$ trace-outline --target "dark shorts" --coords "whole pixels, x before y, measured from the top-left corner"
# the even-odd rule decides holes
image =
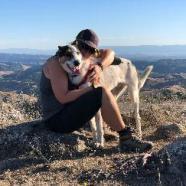
[[[100,108],[102,103],[102,88],[100,87],[92,90],[84,94],[74,101],[67,104],[65,106],[61,111],[53,116],[45,122],[46,126],[51,130],[56,131],[54,132],[69,133],[79,129],[80,128],[88,122],[97,112]]]

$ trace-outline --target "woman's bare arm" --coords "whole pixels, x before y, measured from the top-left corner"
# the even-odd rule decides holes
[[[62,68],[57,60],[52,60],[54,61],[49,61],[45,68],[43,69],[45,73],[45,74],[50,80],[53,92],[58,101],[63,104],[66,103],[76,100],[79,97],[93,88],[91,87],[90,87],[79,89],[69,91],[68,88],[68,79],[66,74]]]
[[[103,67],[104,68],[112,64],[113,60],[114,60],[115,52],[111,49],[101,49],[100,52],[99,58],[101,59],[101,63]]]
[[[95,60],[99,60],[95,62],[99,62],[97,63],[101,64],[102,67],[99,66],[101,65],[92,65],[90,68],[91,72],[88,77],[88,80],[94,84],[97,84],[99,82],[100,76],[101,73],[104,68],[112,64],[113,60],[114,62],[115,52],[111,49],[103,49],[99,50],[99,56],[98,54],[97,59],[95,58],[92,59]]]

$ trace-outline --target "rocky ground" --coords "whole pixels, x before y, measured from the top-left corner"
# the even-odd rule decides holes
[[[88,126],[69,135],[63,135],[47,130],[40,121],[39,106],[35,97],[11,92],[0,92],[1,98],[0,129],[0,185],[82,185],[177,185],[186,185],[186,100],[173,97],[166,99],[160,94],[157,100],[157,92],[154,94],[147,92],[143,92],[141,99],[140,112],[142,119],[143,139],[154,141],[154,147],[151,151],[144,153],[138,153],[120,152],[117,146],[118,140],[116,133],[110,131],[108,132],[114,136],[106,135],[106,143],[104,149],[95,149],[92,145],[92,136]],[[123,118],[128,125],[134,126],[134,122],[132,118],[132,107],[127,96],[122,96],[119,101],[119,105],[121,109]]]

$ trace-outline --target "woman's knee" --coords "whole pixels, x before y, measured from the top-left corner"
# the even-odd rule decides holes
[[[102,98],[112,99],[113,97],[113,95],[111,91],[106,87],[102,87]]]

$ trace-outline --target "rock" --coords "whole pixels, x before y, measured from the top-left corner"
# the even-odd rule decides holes
[[[186,137],[178,139],[157,152],[151,152],[151,153],[138,156],[122,160],[121,158],[115,159],[114,164],[115,162],[115,167],[116,169],[114,173],[112,174],[114,178],[118,178],[125,179],[125,183],[129,180],[133,178],[143,180],[148,179],[150,185],[157,185],[157,183],[160,185],[168,185],[172,186],[177,185],[185,185],[186,181]]]
[[[105,172],[101,169],[97,169],[99,168],[91,170],[83,171],[78,175],[78,182],[81,184],[85,185],[87,183],[92,183],[94,185],[93,183],[99,183],[104,180],[109,178],[110,176],[110,174]]]
[[[76,132],[69,134],[64,134],[52,132],[45,128],[42,122],[38,120],[38,121],[24,123],[17,125],[1,129],[0,134],[1,138],[0,139],[0,160],[6,160],[12,157],[23,157],[36,158],[41,159],[46,162],[50,162],[52,160],[64,158],[68,158],[75,157],[79,155],[78,153],[83,152],[87,148],[85,143],[87,139],[82,135]]]
[[[14,92],[4,92],[0,91],[0,110],[1,108],[0,117],[0,126],[6,125],[14,123],[19,123],[28,121],[32,120],[37,119],[41,116],[40,113],[40,108],[38,98],[36,98],[36,97],[24,94],[18,94]]]
[[[85,145],[85,141],[81,140],[78,138],[77,141],[77,143],[75,147],[77,151],[78,152],[82,152],[86,150],[87,146]]]
[[[163,139],[172,138],[178,135],[183,134],[183,130],[181,125],[177,124],[166,124],[168,125],[163,125],[157,128],[157,129],[154,134],[154,136],[158,139]]]
[[[3,186],[10,186],[11,185],[9,181],[4,180],[0,180],[0,185]]]

